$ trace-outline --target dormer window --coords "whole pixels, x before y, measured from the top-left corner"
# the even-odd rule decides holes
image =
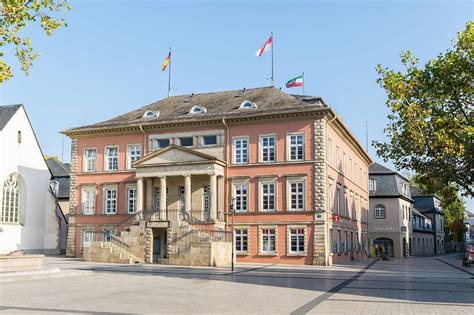
[[[189,113],[190,114],[197,114],[206,113],[207,111],[205,107],[198,105],[194,105],[191,109]]]
[[[248,109],[257,108],[256,104],[248,100],[244,100],[246,101],[242,102],[239,108],[240,109]]]
[[[143,115],[144,118],[150,118],[159,117],[159,111],[149,110],[147,110]]]

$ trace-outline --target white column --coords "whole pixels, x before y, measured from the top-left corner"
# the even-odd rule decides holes
[[[191,175],[186,175],[184,176],[185,182],[184,188],[185,192],[185,212],[191,215],[192,201],[191,181]]]
[[[211,175],[210,176],[210,217],[212,221],[216,221],[217,219],[217,175],[213,174]]]
[[[153,178],[147,178],[145,182],[146,197],[146,201],[145,206],[146,210],[151,210],[153,206]]]
[[[160,219],[162,220],[166,220],[167,200],[167,185],[166,178],[167,177],[163,176],[161,177],[160,178]]]
[[[143,188],[143,180],[142,178],[138,178],[137,181],[137,202],[136,211],[142,211],[143,209],[143,196],[144,191]]]

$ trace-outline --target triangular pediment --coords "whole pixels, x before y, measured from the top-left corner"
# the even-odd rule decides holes
[[[171,145],[153,152],[147,155],[133,163],[134,168],[140,167],[155,166],[162,164],[168,164],[177,163],[181,164],[189,162],[189,163],[202,162],[214,162],[218,160],[217,158],[209,155],[179,146],[175,145]]]

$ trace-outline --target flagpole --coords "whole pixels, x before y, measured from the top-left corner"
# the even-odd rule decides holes
[[[170,56],[169,60],[168,75],[168,97],[170,97],[170,89],[171,73],[171,47],[169,47],[169,58]]]
[[[271,32],[272,45],[271,54],[271,72],[272,86],[276,85],[274,83],[274,65],[273,61],[274,47],[274,43],[273,32]]]
[[[302,84],[303,91],[303,95],[305,95],[304,87],[305,85],[304,72],[302,72],[303,86]]]

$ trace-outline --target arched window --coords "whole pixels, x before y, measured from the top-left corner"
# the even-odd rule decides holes
[[[207,111],[205,107],[198,105],[194,105],[191,109],[189,113],[190,114],[197,114],[206,113]]]
[[[374,210],[374,215],[375,219],[385,219],[386,217],[386,209],[384,205],[378,204],[379,205],[375,205]]]
[[[244,100],[246,101],[242,102],[239,108],[240,109],[248,109],[257,108],[256,104],[248,100]]]
[[[15,172],[7,177],[3,185],[2,211],[1,212],[0,222],[5,223],[19,223],[20,197],[20,187],[18,181],[18,176]]]
[[[147,110],[143,115],[144,118],[150,118],[159,117],[159,111],[149,110]]]

